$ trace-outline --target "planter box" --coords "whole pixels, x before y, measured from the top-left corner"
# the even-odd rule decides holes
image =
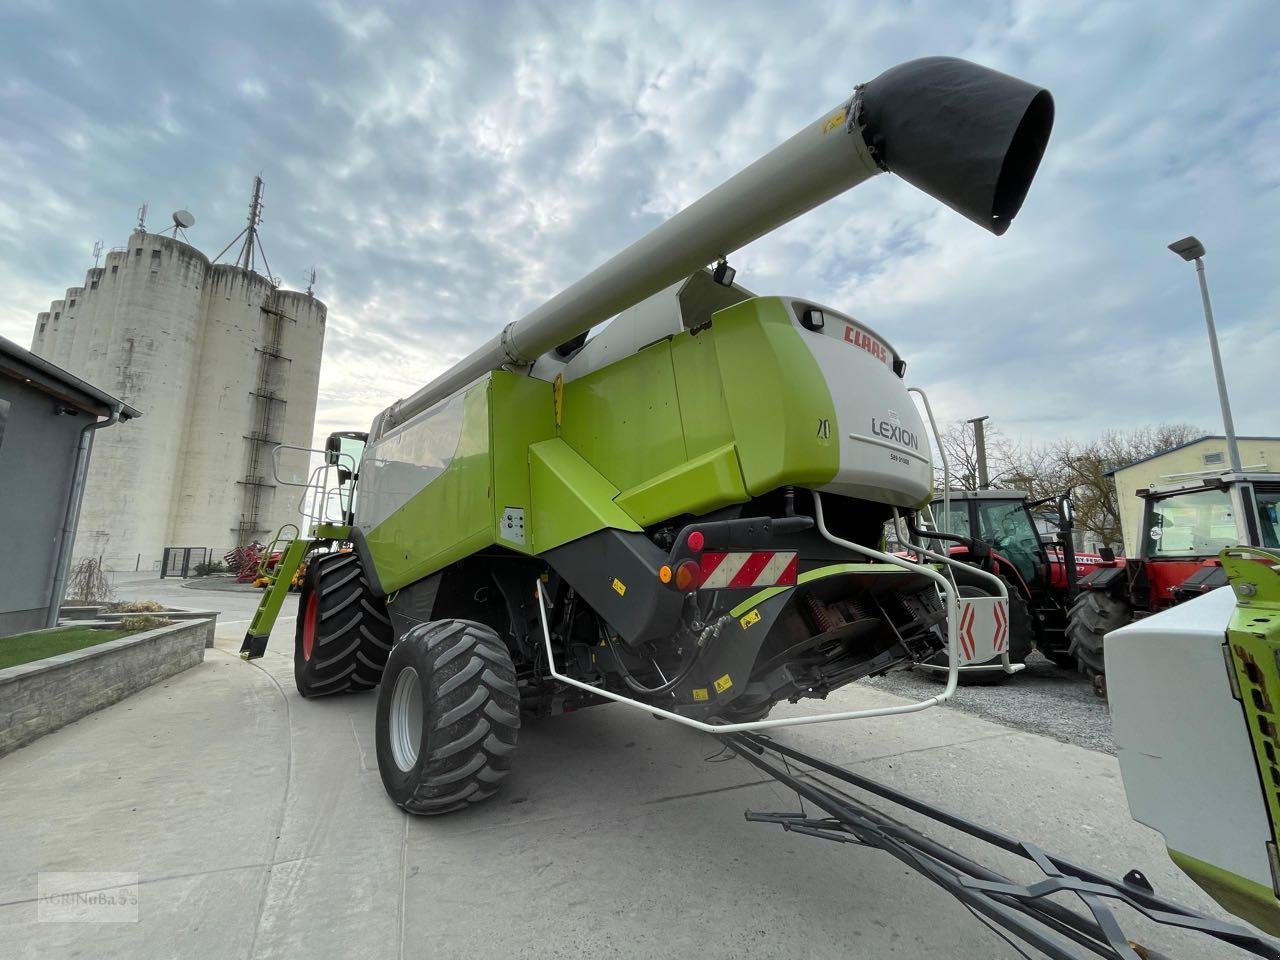
[[[184,621],[49,658],[0,670],[0,756],[86,715],[202,662],[206,646],[211,646],[217,614],[208,614],[206,619]]]
[[[176,621],[205,620],[216,620],[217,611],[199,610],[180,608],[167,608],[157,612],[139,612],[127,613],[103,612],[93,619],[99,622],[111,624],[117,624],[127,617],[145,616],[158,617]],[[211,648],[214,644],[213,630],[209,629],[206,646]]]

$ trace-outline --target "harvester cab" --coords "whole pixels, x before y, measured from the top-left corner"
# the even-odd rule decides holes
[[[1226,585],[1229,580],[1219,557],[1221,550],[1238,545],[1276,549],[1278,544],[1277,506],[1280,502],[1280,475],[1273,473],[1225,473],[1218,475],[1201,475],[1137,491],[1145,505],[1136,558],[1106,558],[1080,581],[1080,594],[1071,608],[1067,630],[1071,649],[1081,672],[1092,678],[1100,691],[1105,689],[1104,639],[1107,633],[1133,621]]]

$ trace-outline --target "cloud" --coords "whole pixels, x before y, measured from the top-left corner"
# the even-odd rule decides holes
[[[76,17],[36,4],[14,9],[0,49],[0,334],[28,343],[37,310],[82,278],[94,240],[121,243],[143,199],[159,212],[185,206],[199,217],[190,239],[213,254],[241,228],[253,174],[266,178],[265,250],[286,285],[302,287],[313,264],[330,313],[316,434],[366,425],[377,410],[429,380],[465,353],[847,96],[853,85],[906,58],[938,53],[966,56],[1050,87],[1057,101],[1057,126],[1041,172],[1018,222],[998,240],[891,177],[880,177],[737,253],[740,280],[756,291],[801,294],[842,308],[868,322],[908,357],[910,381],[926,386],[945,419],[990,414],[1005,433],[1028,441],[1169,420],[1217,426],[1216,404],[1193,273],[1163,246],[1192,231],[1209,247],[1209,272],[1239,429],[1274,434],[1277,296],[1271,279],[1280,232],[1280,59],[1272,43],[1280,15],[1270,3],[1148,6],[1081,2],[750,4],[696,17],[677,4],[362,4],[333,1],[322,6],[224,4],[163,10],[92,6]]]

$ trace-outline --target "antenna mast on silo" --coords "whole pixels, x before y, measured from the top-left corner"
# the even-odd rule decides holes
[[[148,203],[144,201],[140,207],[138,213],[138,222],[137,226],[139,230],[146,231],[145,221],[148,210]]]
[[[314,297],[314,288],[316,280],[316,271],[314,266],[310,269],[308,285],[306,289],[306,295],[309,297]]]
[[[267,259],[261,244],[258,227],[262,221],[262,196],[264,183],[260,175],[254,177],[254,186],[246,226],[214,259],[214,263],[218,262],[227,251],[239,241],[244,240],[236,259],[236,265],[251,272],[256,272],[256,258],[260,255],[263,261],[265,276],[274,284]]]
[[[94,244],[92,252],[94,259],[94,269],[98,268],[101,255],[103,248],[103,242],[100,240],[96,240]]]

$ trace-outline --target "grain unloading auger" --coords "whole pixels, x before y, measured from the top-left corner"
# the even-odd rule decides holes
[[[735,282],[725,257],[744,245],[882,171],[890,170],[991,232],[1002,235],[1021,206],[1048,139],[1054,106],[1047,91],[964,61],[934,57],[901,65],[858,87],[848,100],[523,318],[410,397],[379,413],[368,433],[331,436],[321,473],[338,473],[337,516],[320,516],[310,538],[291,543],[244,641],[243,656],[260,657],[296,563],[312,554],[299,608],[294,657],[296,684],[306,698],[379,686],[374,741],[387,794],[409,813],[445,814],[493,796],[512,764],[521,716],[567,711],[611,700],[719,735],[913,711],[940,703],[954,691],[959,664],[999,653],[1006,632],[1004,586],[993,576],[990,596],[964,596],[946,572],[949,558],[917,551],[913,560],[880,551],[884,522],[926,508],[934,486],[928,433],[903,380],[906,363],[884,339],[854,317],[802,297],[754,295]],[[916,705],[766,720],[776,701],[820,697],[859,678],[927,659],[946,650],[950,677],[943,692]]]

